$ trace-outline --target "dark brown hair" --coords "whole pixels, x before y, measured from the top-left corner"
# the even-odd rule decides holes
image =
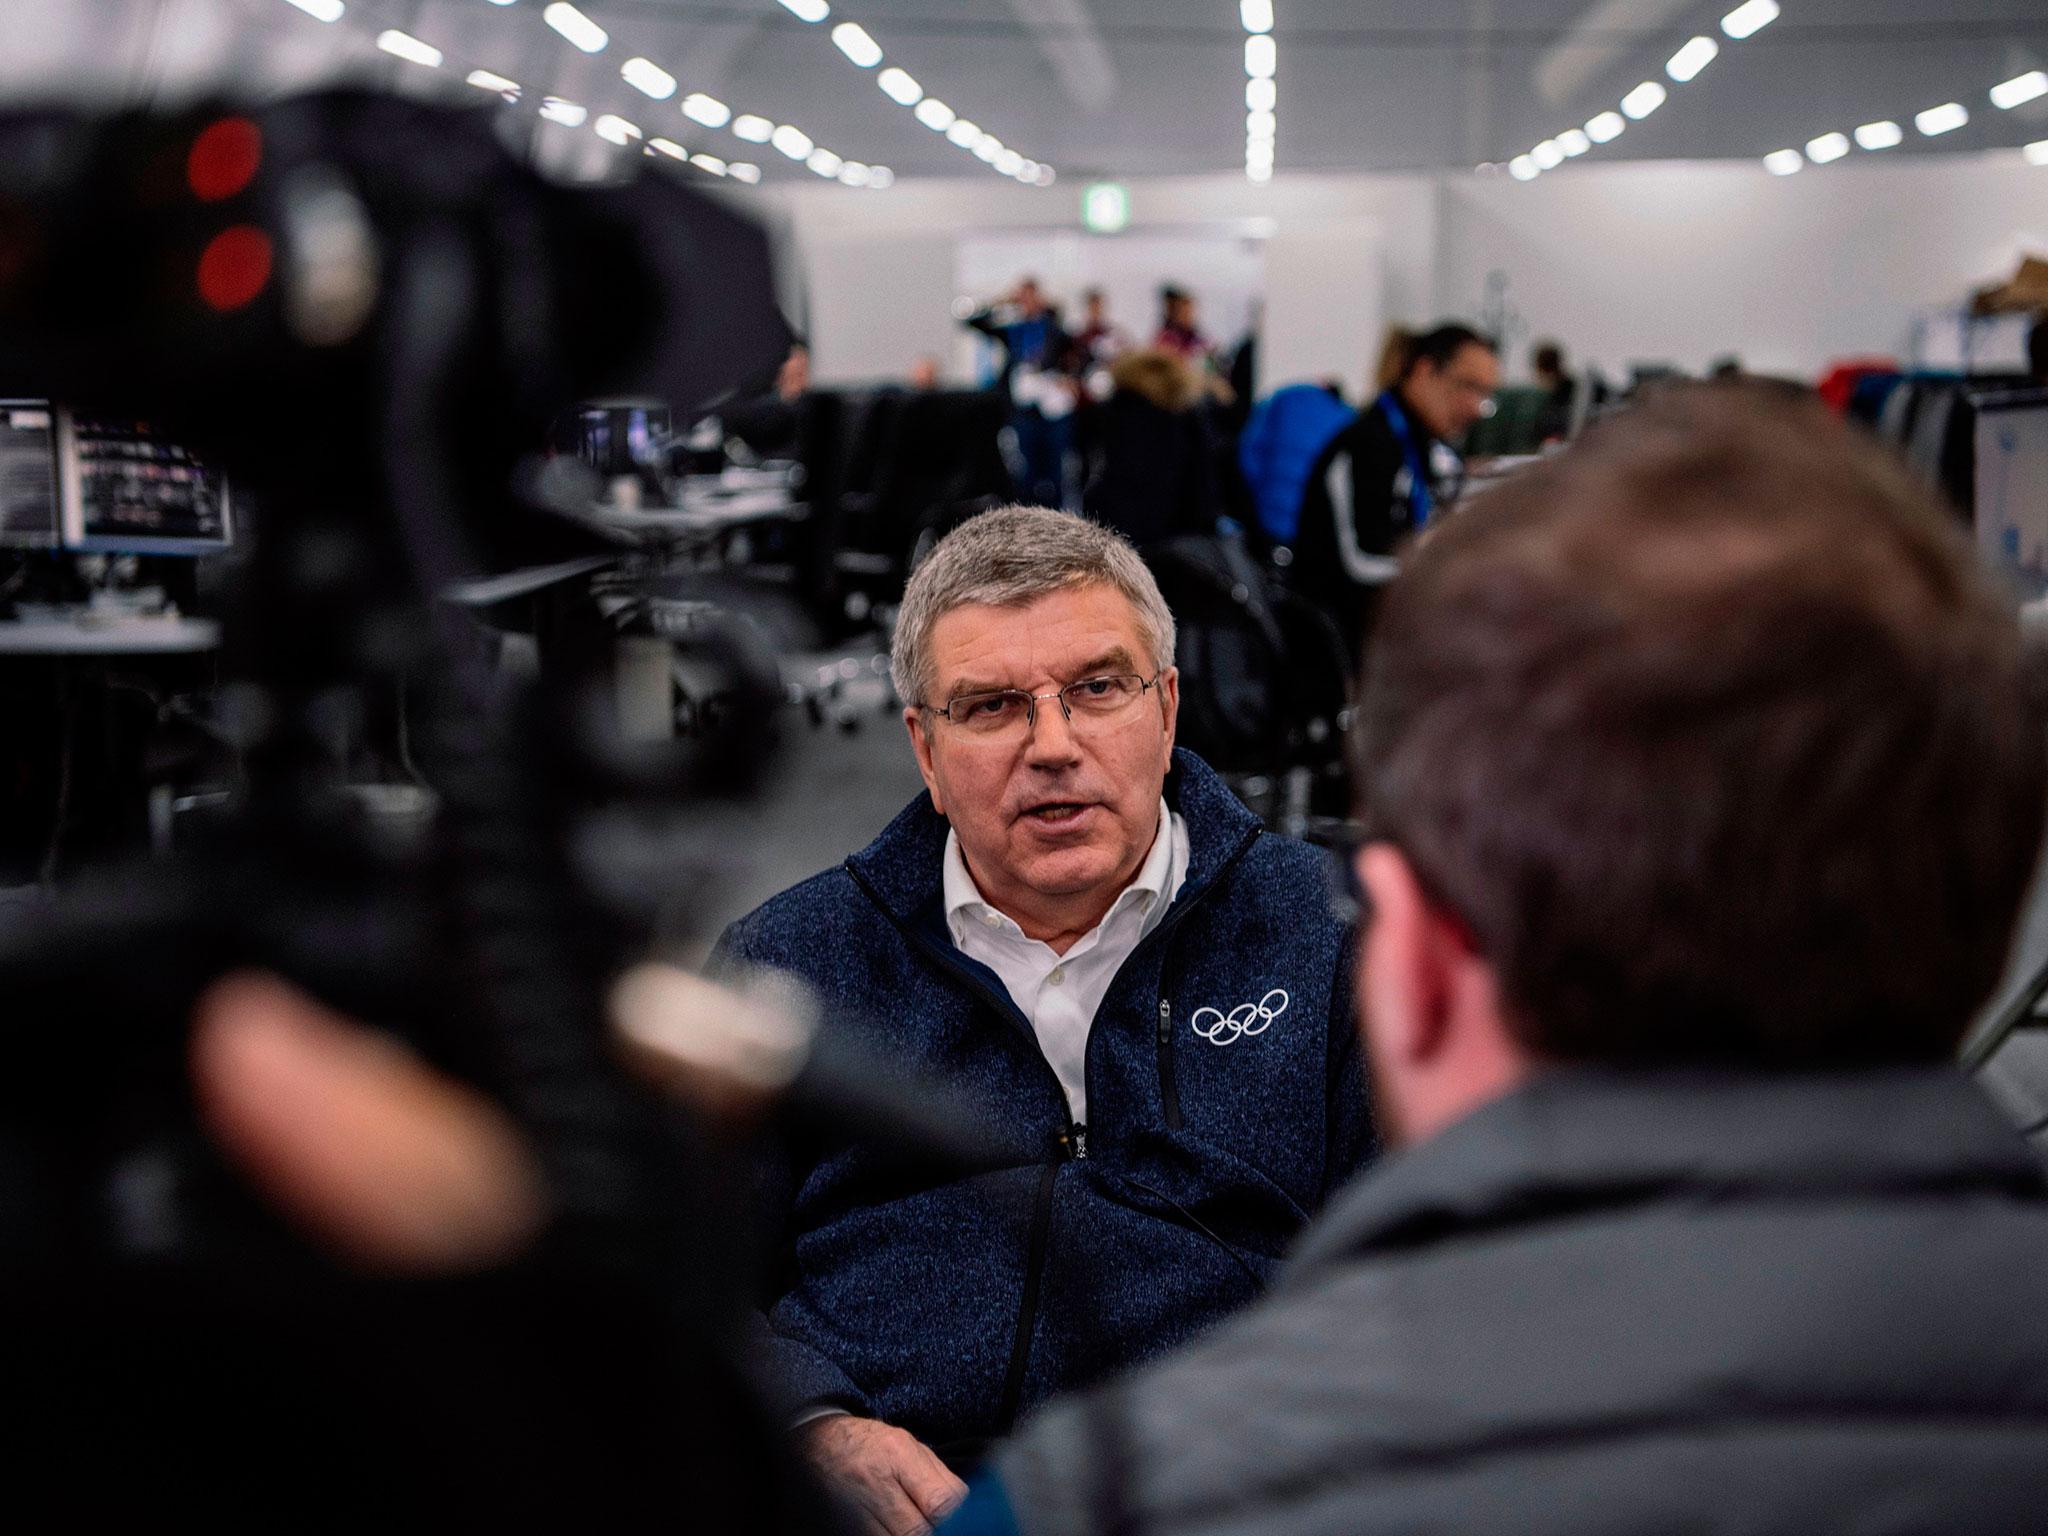
[[[1813,1066],[1937,1059],[1951,1052],[1999,975],[2043,831],[2048,725],[2024,678],[2015,617],[1959,532],[1883,447],[1814,406],[1726,386],[1669,388],[1472,503],[1417,544],[1375,630],[1357,742],[1363,818],[1406,854],[1433,900],[1462,920],[1496,971],[1523,1043],[1553,1058]]]

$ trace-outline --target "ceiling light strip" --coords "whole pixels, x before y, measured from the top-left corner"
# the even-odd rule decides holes
[[[1621,137],[1631,123],[1645,120],[1670,100],[1670,89],[1659,79],[1643,80],[1620,99],[1619,110],[1602,111],[1584,124],[1546,140],[1508,163],[1509,173],[1519,181],[1530,181],[1564,163]],[[1694,35],[1675,51],[1665,65],[1664,73],[1673,86],[1688,84],[1698,78],[1725,50],[1723,43],[1708,35]],[[1731,44],[1749,39],[1781,15],[1778,0],[1746,0],[1722,17],[1719,29]],[[1793,167],[1781,157],[1788,155],[1805,164],[1797,149],[1773,155],[1777,174],[1790,174]]]

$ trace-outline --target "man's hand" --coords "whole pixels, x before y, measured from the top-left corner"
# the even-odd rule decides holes
[[[838,1414],[810,1421],[797,1431],[804,1454],[829,1487],[856,1511],[868,1536],[913,1536],[926,1531],[952,1511],[965,1496],[966,1486],[929,1449],[907,1432],[872,1419]]]

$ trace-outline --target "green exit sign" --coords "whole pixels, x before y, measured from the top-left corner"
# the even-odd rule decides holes
[[[1082,218],[1085,228],[1092,232],[1103,234],[1117,233],[1127,227],[1130,219],[1130,198],[1126,186],[1113,182],[1098,182],[1085,187],[1082,196]]]

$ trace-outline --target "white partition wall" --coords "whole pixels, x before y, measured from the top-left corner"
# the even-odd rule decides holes
[[[1379,351],[1387,320],[1379,226],[1373,221],[1353,219],[1283,228],[1266,243],[1267,296],[1258,370],[1261,394],[1284,384],[1337,378],[1351,399],[1362,398]]]

